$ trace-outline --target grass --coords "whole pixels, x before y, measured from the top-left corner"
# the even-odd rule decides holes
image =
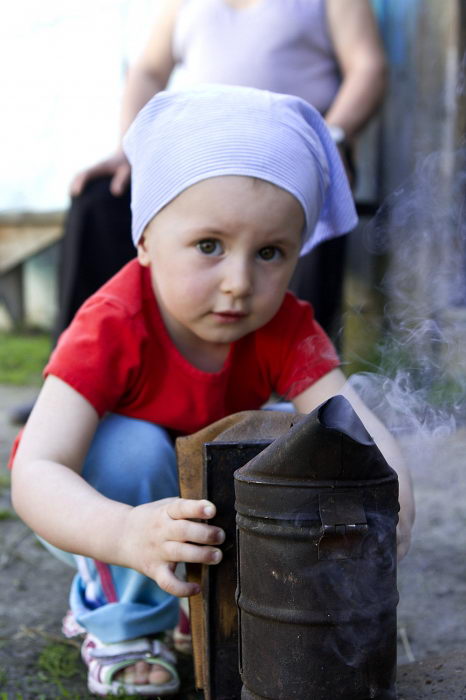
[[[0,509],[0,521],[10,520],[14,520],[17,519],[17,515],[12,510],[6,509]]]
[[[39,657],[38,664],[39,668],[44,676],[48,679],[52,680],[60,689],[63,693],[62,680],[75,677],[79,672],[80,655],[79,650],[66,644],[52,643],[44,647]]]
[[[51,343],[50,336],[44,332],[12,333],[0,332],[0,383],[19,385],[40,385],[42,380],[41,375],[51,350]]]
[[[54,698],[73,700],[82,700],[83,696],[80,692],[73,691],[67,688],[67,681],[74,679],[83,672],[83,666],[80,657],[80,650],[65,643],[50,643],[43,648],[38,659],[38,675],[39,679],[55,686],[57,692],[54,694]]]
[[[5,490],[9,489],[10,487],[11,482],[11,478],[9,473],[0,473],[0,494]]]
[[[86,671],[80,657],[80,650],[66,643],[53,642],[46,645],[40,653],[37,664],[36,687],[42,687],[34,692],[34,700],[84,700],[91,697],[85,689],[86,685],[85,677]],[[0,666],[0,700],[25,700],[23,693],[17,692],[13,694],[1,691],[1,687],[6,683],[8,677],[5,670]],[[107,697],[114,697],[120,700],[130,700],[135,697],[123,693]],[[70,690],[70,682],[76,689],[76,681],[80,684],[82,679],[83,691]],[[30,677],[29,681],[34,687],[34,677]],[[27,691],[27,698],[33,697]],[[48,691],[44,687],[44,683],[48,685]]]

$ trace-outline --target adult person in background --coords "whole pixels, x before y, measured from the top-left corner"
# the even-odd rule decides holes
[[[385,58],[370,0],[160,0],[160,9],[148,41],[139,58],[128,71],[122,102],[120,122],[122,137],[138,112],[154,94],[166,88],[177,67],[178,87],[203,83],[222,83],[249,86],[296,95],[308,101],[324,116],[344,160],[350,180],[354,180],[351,152],[354,139],[377,110],[385,89]],[[83,302],[135,255],[130,233],[131,219],[129,201],[130,167],[120,144],[113,155],[76,175],[71,186],[72,199],[63,241],[59,288],[59,309],[54,338],[66,328]],[[317,320],[335,340],[341,326],[340,315],[344,264],[345,236],[322,244],[300,261],[290,286],[297,296],[312,302]],[[27,417],[27,408],[21,407],[13,419],[20,422]]]
[[[324,115],[348,168],[350,179],[355,178],[351,160],[351,146],[355,137],[373,115],[381,101],[385,85],[385,58],[370,0],[229,0],[162,0],[159,16],[141,56],[129,70],[121,109],[121,132],[122,136],[138,112],[155,93],[166,88],[176,66],[182,67],[182,83],[189,85],[206,82],[246,85],[300,96],[308,101]],[[333,337],[339,329],[338,320],[343,272],[344,237],[321,246],[302,261],[292,282],[293,291],[313,304],[317,319]],[[114,200],[128,193],[130,167],[120,146],[112,156],[77,175],[71,186],[71,195],[79,200],[87,188],[95,206],[96,194],[87,185],[96,178],[109,177],[109,211],[123,204]],[[115,222],[109,221],[109,235],[126,239],[121,251],[115,242],[115,271],[135,253],[130,246],[128,213],[128,229],[116,232]],[[65,327],[80,304],[80,300],[67,314],[61,313],[60,331]],[[82,300],[105,280],[93,280]],[[98,244],[98,235],[92,235],[91,246]],[[85,269],[86,261],[82,265],[74,259],[78,270]],[[86,280],[81,276],[75,283],[82,286]],[[101,257],[97,254],[86,256],[88,260]],[[91,235],[83,230],[82,237]]]

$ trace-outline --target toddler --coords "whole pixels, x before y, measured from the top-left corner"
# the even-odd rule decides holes
[[[202,521],[215,516],[215,503],[179,498],[173,441],[233,412],[260,408],[274,392],[292,402],[297,411],[308,412],[343,388],[345,380],[332,344],[314,320],[311,307],[286,290],[298,257],[320,242],[350,230],[356,221],[352,198],[338,152],[320,115],[303,99],[250,88],[209,85],[182,92],[160,92],[140,112],[125,137],[124,146],[132,168],[133,235],[137,256],[83,305],[70,327],[64,332],[45,370],[45,383],[21,439],[13,465],[12,496],[18,513],[49,547],[77,565],[65,626],[84,628],[83,658],[88,665],[89,691],[98,694],[170,695],[180,688],[173,657],[160,638],[178,622],[178,597],[199,593],[197,585],[180,580],[174,573],[177,562],[219,563],[224,532]],[[406,553],[414,514],[409,477],[392,438],[355,394],[346,394],[400,478],[399,555]]]

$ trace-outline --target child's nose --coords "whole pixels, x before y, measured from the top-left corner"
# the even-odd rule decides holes
[[[226,262],[221,286],[221,292],[237,297],[242,297],[247,296],[251,293],[253,284],[253,274],[250,263],[246,260],[232,258]]]

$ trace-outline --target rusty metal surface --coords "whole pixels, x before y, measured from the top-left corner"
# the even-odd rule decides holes
[[[235,474],[238,539],[238,595],[240,638],[240,667],[243,684],[241,699],[246,700],[330,700],[391,700],[395,699],[396,645],[396,528],[398,508],[398,485],[396,475],[386,462],[345,399],[338,397],[329,401],[274,442]]]

